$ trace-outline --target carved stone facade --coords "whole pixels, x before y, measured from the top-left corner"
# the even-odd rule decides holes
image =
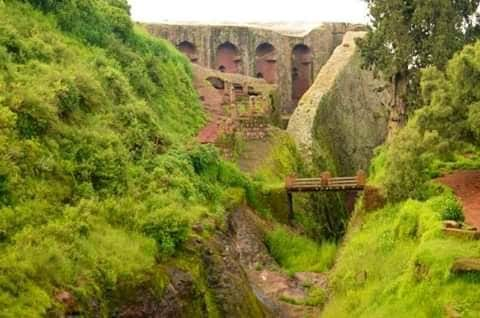
[[[205,67],[229,73],[237,73],[253,77],[263,78],[269,83],[278,85],[280,93],[280,101],[283,111],[288,113],[293,111],[298,101],[312,83],[322,67],[327,61],[337,46],[341,44],[344,34],[350,30],[364,29],[363,26],[340,23],[326,23],[304,34],[287,33],[261,27],[221,25],[184,25],[162,24],[147,24],[146,28],[152,34],[170,41],[189,57],[191,61]]]

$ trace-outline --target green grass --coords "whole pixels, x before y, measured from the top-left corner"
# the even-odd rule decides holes
[[[66,290],[73,294],[82,313],[90,317],[97,308],[105,316],[111,316],[117,296],[122,299],[123,286],[158,289],[145,283],[160,263],[179,252],[190,235],[191,224],[221,218],[233,194],[238,203],[242,197],[253,197],[250,182],[234,165],[223,162],[215,148],[196,144],[193,137],[204,121],[199,99],[192,85],[190,68],[187,59],[167,42],[152,38],[132,25],[125,1],[86,0],[82,1],[13,0],[0,2],[0,317],[36,317],[61,313],[61,306],[55,299],[55,292]],[[206,237],[213,228],[206,227]]]
[[[364,223],[357,228],[352,228],[345,245],[340,251],[334,271],[331,276],[334,288],[334,293],[324,312],[324,317],[444,317],[446,308],[451,307],[467,317],[476,317],[480,311],[480,307],[477,301],[480,296],[480,292],[476,284],[480,283],[480,275],[476,274],[461,276],[452,274],[449,269],[456,257],[478,257],[480,253],[480,243],[476,241],[465,241],[458,239],[445,237],[441,230],[442,209],[452,196],[447,192],[424,202],[409,200],[399,204],[393,205],[364,216]]]
[[[325,242],[320,244],[313,241],[304,236],[291,232],[283,228],[278,228],[267,234],[266,241],[269,251],[274,258],[285,270],[291,274],[298,272],[323,272],[328,270],[333,264],[337,246],[333,243]]]

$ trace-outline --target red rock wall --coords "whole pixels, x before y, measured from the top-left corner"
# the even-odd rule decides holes
[[[305,89],[306,83],[314,82],[311,78],[305,77],[306,82],[300,81],[294,85],[299,87],[295,101],[292,97],[292,72],[293,68],[292,50],[299,44],[303,44],[311,48],[311,76],[315,77],[329,58],[335,48],[340,44],[344,34],[349,30],[362,27],[343,23],[325,23],[307,33],[301,34],[277,31],[261,27],[226,25],[206,25],[188,24],[184,25],[164,24],[149,24],[145,25],[148,31],[154,35],[170,40],[173,44],[177,45],[184,41],[192,43],[196,48],[198,56],[198,64],[205,67],[218,70],[221,65],[217,58],[217,50],[222,44],[230,43],[238,50],[235,58],[222,53],[220,58],[224,60],[224,71],[256,77],[259,73],[269,82],[274,82],[279,88],[279,99],[283,111],[291,113],[297,104],[299,96]],[[265,43],[269,43],[275,48],[276,56],[276,63],[272,62],[273,58],[261,59],[258,64],[256,50]],[[309,74],[308,70],[304,73],[300,70],[300,74]],[[268,60],[272,61],[271,66]]]
[[[256,77],[265,79],[266,82],[270,84],[275,84],[277,81],[277,53],[275,48],[271,44],[267,43],[263,43],[257,47],[256,52]]]
[[[196,46],[192,43],[187,41],[183,41],[177,45],[177,49],[187,56],[193,64],[198,62],[198,56]]]
[[[220,71],[228,73],[239,73],[240,69],[241,57],[239,56],[239,52],[238,48],[234,45],[228,42],[226,42],[218,47],[216,57],[216,63],[215,68]]]
[[[304,94],[310,87],[312,83],[313,74],[312,73],[313,70],[312,65],[312,53],[309,47],[305,45],[301,44],[294,47],[292,54],[292,102],[296,105],[300,99]]]

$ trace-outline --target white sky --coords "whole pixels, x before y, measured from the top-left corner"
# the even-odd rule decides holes
[[[360,0],[245,0],[129,0],[132,10],[133,20],[145,22],[180,21],[201,22],[301,22],[305,23],[320,22],[345,22],[366,23],[367,8],[366,1]]]

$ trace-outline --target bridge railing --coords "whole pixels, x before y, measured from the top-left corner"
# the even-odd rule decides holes
[[[319,191],[338,190],[361,189],[365,186],[366,182],[366,176],[365,171],[359,170],[355,176],[341,177],[332,177],[330,172],[323,172],[320,177],[312,178],[298,178],[294,176],[287,176],[285,183],[285,188],[289,191],[312,191],[310,192]]]
[[[366,175],[363,170],[359,170],[355,176],[343,177],[332,177],[330,172],[327,171],[322,173],[320,177],[314,178],[297,178],[294,176],[288,176],[285,181],[285,186],[287,194],[289,210],[289,220],[293,221],[293,192],[308,192],[331,191],[360,191],[364,190],[366,183]]]

